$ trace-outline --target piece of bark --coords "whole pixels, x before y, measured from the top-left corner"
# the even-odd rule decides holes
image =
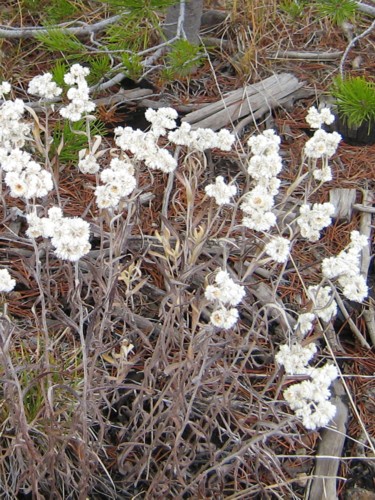
[[[272,76],[260,82],[250,85],[244,87],[227,94],[219,101],[203,106],[199,109],[185,116],[182,121],[190,124],[193,129],[200,128],[210,128],[213,130],[218,130],[231,124],[236,120],[248,116],[254,121],[273,109],[293,100],[293,95],[305,85],[290,73],[280,73]]]
[[[346,436],[346,427],[348,416],[348,408],[344,401],[345,391],[343,384],[340,380],[336,380],[333,385],[333,389],[334,395],[331,401],[336,407],[336,414],[334,418],[330,423],[330,427],[323,430],[316,457],[316,465],[311,487],[308,495],[309,500],[337,500],[337,495],[336,482],[339,465]]]
[[[353,206],[355,202],[356,196],[356,189],[344,189],[338,188],[330,190],[329,195],[330,199],[330,203],[334,205],[335,211],[333,217],[337,219],[344,219],[351,220]]]

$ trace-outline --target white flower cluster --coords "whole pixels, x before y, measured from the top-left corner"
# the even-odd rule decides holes
[[[96,198],[96,202],[99,208],[116,208],[122,198],[129,195],[136,188],[136,179],[134,175],[134,168],[132,164],[124,161],[117,158],[113,158],[110,163],[110,167],[102,171],[100,175],[100,179],[105,184],[96,188],[95,192]]]
[[[336,411],[336,407],[328,401],[330,394],[329,387],[333,380],[337,379],[338,373],[336,367],[331,364],[327,364],[319,368],[312,368],[307,365],[317,350],[316,345],[312,343],[303,348],[300,344],[295,344],[290,347],[286,345],[281,346],[279,353],[276,356],[276,361],[283,366],[288,375],[308,375],[310,379],[297,384],[293,384],[283,392],[283,396],[297,416],[302,419],[302,422],[305,427],[312,430],[327,425],[331,419],[335,416]]]
[[[368,240],[366,236],[361,234],[357,231],[351,231],[351,242],[346,250],[341,251],[336,257],[325,258],[322,263],[322,272],[323,276],[329,279],[336,279],[341,287],[344,296],[353,301],[362,302],[368,296],[368,289],[365,278],[360,273],[360,254],[362,249],[368,245]]]
[[[91,113],[95,108],[95,104],[89,100],[89,88],[86,79],[86,77],[90,72],[88,68],[83,67],[79,64],[74,64],[68,73],[63,77],[66,84],[71,86],[67,93],[67,97],[72,102],[67,106],[60,109],[60,114],[65,118],[73,122],[79,121],[85,113]]]
[[[312,343],[309,344],[305,347],[298,343],[290,345],[281,345],[279,352],[275,356],[277,363],[284,366],[286,373],[290,375],[301,374],[306,374],[309,369],[307,365],[317,351],[316,344]]]
[[[24,145],[30,133],[31,126],[20,121],[24,113],[25,109],[24,103],[21,99],[17,99],[14,101],[5,101],[0,108],[0,148],[8,152],[15,148],[22,148]],[[4,82],[3,85],[8,82]],[[5,154],[2,151],[1,154]]]
[[[285,263],[288,259],[290,252],[290,240],[287,239],[280,236],[275,236],[277,237],[272,237],[271,241],[265,245],[265,250],[266,254],[270,256],[273,260],[279,263]]]
[[[309,124],[312,129],[321,129],[323,124],[329,125],[333,123],[335,118],[331,112],[329,108],[325,107],[318,111],[313,105],[308,111],[306,118],[306,122]]]
[[[0,85],[0,97],[3,98],[4,98],[5,95],[9,94],[11,90],[11,85],[8,83],[10,82],[3,81]]]
[[[329,108],[322,108],[319,112],[315,107],[311,107],[305,119],[312,129],[317,129],[312,138],[307,141],[304,148],[304,152],[307,158],[312,159],[311,165],[313,168],[313,174],[314,178],[322,182],[327,182],[333,179],[331,169],[328,164],[328,159],[331,158],[336,151],[338,145],[341,140],[341,136],[336,132],[329,133],[321,128],[323,124],[331,124],[334,120],[334,115],[330,112]],[[316,168],[317,159],[322,159],[322,165],[320,170]]]
[[[235,136],[225,129],[220,130],[219,132],[215,132],[211,129],[207,128],[200,128],[193,130],[188,122],[183,122],[179,128],[173,131],[168,134],[168,139],[176,145],[187,146],[189,149],[197,151],[203,151],[215,148],[225,151],[230,151],[235,140]]]
[[[56,83],[52,79],[53,77],[51,73],[44,73],[46,74],[35,76],[30,82],[28,88],[28,92],[41,98],[50,99],[59,96],[62,92],[62,88],[58,87]]]
[[[309,332],[310,332],[313,327],[313,322],[316,318],[315,314],[314,314],[310,312],[306,312],[308,313],[303,313],[298,316],[297,322],[295,326],[295,330],[298,330],[301,336],[303,337]]]
[[[275,177],[282,170],[282,162],[279,152],[280,139],[272,129],[264,131],[261,135],[251,137],[248,141],[253,156],[249,160],[247,169],[249,174],[257,183],[255,187],[243,197],[243,201],[240,208],[245,213],[242,224],[247,227],[259,231],[266,231],[276,224],[276,216],[271,210],[274,204],[274,197],[278,192],[280,185],[280,181]]]
[[[147,166],[152,169],[158,169],[165,173],[171,172],[177,168],[177,162],[173,156],[165,149],[158,146],[157,141],[160,136],[160,133],[164,131],[168,128],[172,128],[176,126],[174,119],[177,118],[177,112],[171,108],[160,108],[157,110],[147,110],[146,117],[152,124],[150,132],[144,132],[139,129],[135,130],[130,127],[117,127],[114,132],[116,137],[115,142],[123,151],[130,151],[133,155],[135,160],[144,161]]]
[[[79,160],[78,165],[79,170],[84,174],[94,174],[98,172],[100,168],[100,167],[94,154],[89,153],[85,156]]]
[[[316,203],[311,208],[309,205],[305,204],[300,207],[300,216],[295,220],[299,226],[302,237],[306,238],[312,242],[319,240],[321,230],[331,224],[332,221],[331,216],[335,213],[335,208],[333,204],[327,202],[327,203],[320,204]]]
[[[53,184],[52,175],[47,171],[41,168],[39,164],[32,160],[30,154],[19,149],[14,149],[7,155],[0,155],[1,168],[7,172],[4,179],[6,184],[10,189],[10,195],[13,197],[22,197],[28,200],[35,197],[42,197],[47,195],[53,188]]]
[[[237,306],[245,295],[245,291],[243,286],[235,284],[233,280],[230,277],[228,272],[220,269],[215,276],[215,281],[216,285],[208,285],[205,290],[205,298],[219,306],[211,313],[211,324],[220,328],[229,329],[238,321],[238,310],[234,307],[228,308],[231,306]]]
[[[13,290],[16,284],[16,280],[12,279],[10,274],[8,270],[6,269],[1,269],[0,272],[0,292],[9,292]]]
[[[220,206],[225,204],[229,204],[232,196],[236,195],[238,189],[233,185],[229,185],[225,184],[224,179],[221,175],[215,178],[215,183],[206,186],[205,189],[206,194],[210,197],[214,197],[216,204]]]
[[[114,132],[116,137],[115,142],[122,150],[131,152],[135,160],[142,161],[150,168],[160,170],[165,173],[169,173],[175,170],[177,166],[177,160],[164,148],[159,147],[158,142],[159,137],[167,134],[167,131],[176,128],[176,119],[178,116],[177,112],[172,108],[167,107],[154,110],[149,108],[145,114],[146,119],[151,123],[151,127],[148,132],[144,132],[139,129],[135,130],[130,127],[117,127]],[[184,145],[194,150],[203,151],[209,148],[218,148],[222,150],[229,151],[235,139],[235,137],[226,130],[222,130],[216,133],[210,129],[203,129],[191,130],[191,126],[184,122],[180,127],[175,130],[168,133],[168,140],[173,143],[179,145]]]
[[[89,242],[90,232],[89,223],[78,217],[63,217],[62,210],[58,207],[53,207],[48,210],[48,217],[40,217],[35,213],[26,215],[29,226],[26,232],[27,236],[34,239],[42,236],[45,238],[51,238],[51,242],[55,249],[55,253],[58,258],[71,261],[76,261],[89,252],[91,246]]]
[[[307,294],[314,304],[314,314],[321,319],[326,322],[330,321],[332,317],[336,315],[337,311],[337,305],[335,301],[331,296],[332,292],[331,288],[328,286],[324,287],[318,286],[309,286],[307,290]]]
[[[176,123],[175,121],[179,115],[175,109],[168,107],[164,108],[160,108],[156,110],[150,108],[146,110],[145,115],[146,120],[151,123],[151,131],[153,135],[157,138],[167,133],[167,130],[170,130],[176,128]]]

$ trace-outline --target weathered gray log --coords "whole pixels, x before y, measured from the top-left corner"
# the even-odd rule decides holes
[[[304,83],[299,81],[296,77],[288,73],[280,73],[272,76],[262,81],[231,92],[227,94],[219,101],[203,106],[198,110],[190,113],[181,120],[190,124],[194,129],[199,128],[209,128],[216,130],[229,126],[234,121],[248,116],[254,121],[273,109],[278,107],[293,100],[299,90],[303,87]]]
[[[336,414],[329,426],[337,429],[327,428],[322,431],[322,438],[317,451],[316,460],[316,465],[311,488],[308,496],[309,500],[337,500],[337,495],[336,486],[338,469],[346,436],[346,427],[348,416],[348,406],[344,403],[345,391],[342,381],[338,380],[333,384],[334,396],[331,401],[336,407]]]
[[[330,203],[334,205],[335,211],[333,217],[337,219],[346,219],[351,220],[353,205],[355,204],[356,196],[356,189],[347,189],[337,188],[330,190],[329,195],[330,199]]]

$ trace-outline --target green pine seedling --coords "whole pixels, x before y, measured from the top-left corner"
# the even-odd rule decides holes
[[[61,59],[56,62],[54,66],[52,67],[51,72],[53,76],[53,81],[54,81],[62,88],[66,88],[68,87],[64,80],[64,77],[66,73],[68,73],[69,69],[69,65],[68,64],[64,62],[65,61]]]
[[[66,32],[60,29],[53,28],[49,29],[47,28],[47,33],[36,34],[36,39],[43,43],[46,49],[52,52],[62,52],[67,57],[71,58],[78,57],[82,57],[82,53],[86,51],[85,46],[80,42],[76,36]]]
[[[144,70],[142,63],[142,57],[136,54],[123,53],[121,57],[122,63],[128,77],[133,80],[136,81],[141,78]]]
[[[288,15],[291,19],[295,20],[302,16],[303,13],[306,6],[306,1],[302,0],[285,0],[279,4],[279,6],[280,10]]]
[[[338,113],[340,117],[349,127],[358,128],[364,123],[369,123],[369,131],[375,120],[375,83],[367,80],[363,77],[351,77],[343,79],[339,77],[334,80],[330,93],[336,98]]]
[[[342,25],[344,22],[353,20],[355,16],[357,9],[357,2],[353,0],[316,0],[316,7],[319,13],[323,17],[328,17],[331,21],[333,23],[337,25]]]
[[[182,76],[182,77],[190,75],[196,68],[202,64],[204,58],[204,54],[201,50],[201,46],[190,43],[188,40],[180,39],[173,43],[170,50],[166,56],[167,68],[168,73],[175,76]]]
[[[90,73],[87,78],[88,83],[90,86],[95,84],[99,82],[102,78],[110,73],[111,69],[111,61],[108,55],[104,54],[104,55],[97,56],[89,58],[88,62],[90,67]]]
[[[59,0],[51,3],[45,10],[46,17],[49,23],[58,23],[70,18],[76,14],[79,10],[77,5],[68,0]]]

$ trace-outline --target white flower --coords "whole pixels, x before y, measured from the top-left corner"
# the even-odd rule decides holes
[[[3,98],[6,94],[10,93],[11,89],[11,86],[8,82],[4,81],[0,84],[0,97]]]
[[[64,80],[67,85],[81,84],[86,81],[85,80],[86,76],[88,76],[90,72],[89,68],[85,67],[82,67],[79,63],[72,65],[69,72],[64,76]]]
[[[13,290],[16,284],[15,280],[11,278],[11,276],[8,270],[6,269],[0,269],[0,292],[9,292]]]
[[[338,371],[335,365],[327,363],[321,367],[317,368],[313,368],[309,369],[308,375],[310,376],[317,389],[317,393],[321,388],[328,387],[338,376]],[[314,400],[317,401],[321,397],[317,394]]]
[[[205,292],[204,294],[207,300],[212,301],[222,301],[223,295],[222,289],[219,287],[213,285],[209,285],[205,288]]]
[[[335,211],[335,207],[330,203],[325,203],[323,204],[314,204],[311,208],[309,205],[305,204],[300,207],[300,216],[296,220],[296,221],[300,228],[301,235],[311,241],[317,241],[320,236],[320,230],[328,226],[332,221],[331,217]]]
[[[204,152],[206,149],[210,149],[221,146],[218,142],[216,133],[211,129],[199,128],[191,132],[191,139],[188,145],[189,148],[195,150]]]
[[[5,182],[10,189],[10,195],[13,197],[25,197],[28,191],[28,187],[25,181],[24,177],[14,172],[8,172],[5,177]]]
[[[25,110],[25,105],[21,99],[17,99],[14,101],[5,101],[0,107],[0,146],[3,151],[11,152],[14,149],[23,147],[30,134],[31,125],[24,123],[20,121]]]
[[[190,124],[182,122],[181,126],[168,134],[169,141],[174,143],[174,144],[186,146],[191,150],[202,151],[208,149],[217,148],[226,151],[230,150],[235,139],[235,136],[228,131],[224,129],[216,133],[210,129],[199,128],[195,130],[192,130]]]
[[[269,179],[276,176],[282,169],[282,160],[278,153],[273,153],[266,155],[255,155],[250,158],[247,168],[248,174],[256,180],[264,178],[268,178]]]
[[[51,73],[47,73],[34,77],[30,82],[28,88],[28,92],[33,95],[43,98],[48,99],[52,99],[58,96],[62,93],[62,88],[58,87],[56,83],[52,81],[53,77]]]
[[[221,129],[217,134],[217,148],[218,148],[223,151],[230,151],[235,140],[235,136],[225,129]]]
[[[215,281],[218,286],[208,285],[205,291],[205,296],[208,300],[213,301],[217,301],[223,305],[235,306],[239,304],[245,295],[245,291],[243,286],[236,284],[229,275],[227,271],[219,270],[215,277]]]
[[[120,195],[113,193],[108,184],[103,186],[98,186],[95,190],[96,202],[99,209],[114,208],[119,205],[121,199]]]
[[[360,250],[368,245],[368,237],[365,235],[361,234],[357,231],[353,230],[355,231],[351,231],[350,235],[351,241],[350,247],[358,251],[360,251]]]
[[[342,252],[335,257],[331,257],[323,259],[322,264],[322,272],[323,276],[329,279],[334,279],[341,275],[345,274],[349,275],[358,272],[359,260],[358,254],[352,255],[346,252]]]
[[[53,235],[55,227],[55,222],[48,218],[43,217],[43,218],[38,217],[36,213],[34,212],[27,215],[26,218],[29,225],[28,230],[27,228],[26,235],[30,238],[35,239],[41,236],[46,237],[44,238],[50,237]]]
[[[303,374],[307,373],[308,368],[306,366],[317,350],[316,344],[311,343],[304,347],[300,344],[296,344],[289,346],[285,344],[281,346],[279,351],[275,358],[277,362],[281,365],[283,365],[286,373],[291,375],[298,374]]]
[[[118,158],[113,158],[110,163],[110,166],[113,172],[125,172],[129,174],[130,175],[134,175],[135,171],[133,164],[130,163],[125,161]]]
[[[270,256],[274,261],[281,263],[285,263],[288,259],[290,252],[290,242],[288,239],[278,236],[273,238],[270,242],[265,245],[265,250],[266,254]]]
[[[90,236],[89,227],[89,223],[78,217],[70,218],[59,217],[62,213],[58,207],[54,207],[48,211],[51,215],[53,219],[48,219],[48,225],[46,225],[45,219],[42,219],[41,233],[44,230],[43,236],[47,236],[51,237],[51,242],[55,249],[55,253],[58,258],[71,261],[76,261],[89,252],[91,246],[88,240]]]
[[[330,109],[326,107],[321,109],[320,112],[314,107],[310,107],[307,114],[306,118],[306,122],[311,126],[309,127],[316,129],[320,129],[323,124],[327,124],[328,125],[332,124],[335,118],[333,114],[331,113]]]
[[[240,207],[243,212],[250,215],[255,211],[269,211],[273,207],[274,203],[274,199],[272,195],[268,193],[268,190],[264,187],[258,185],[243,197],[243,201]]]
[[[255,211],[248,217],[245,216],[242,220],[242,225],[251,229],[258,231],[267,231],[276,224],[276,217],[274,213],[270,212]]]
[[[337,306],[336,302],[332,299],[331,295],[332,291],[329,286],[324,287],[316,286],[309,286],[307,292],[309,298],[313,301],[314,305],[314,313],[322,320],[327,322],[331,320],[333,316],[335,316],[337,312]]]
[[[71,68],[70,72],[64,76],[64,81],[69,85],[77,84],[77,87],[72,87],[67,91],[67,96],[71,103],[67,106],[60,109],[60,115],[73,122],[80,120],[84,114],[92,112],[95,108],[95,103],[89,100],[89,88],[85,79],[85,78],[89,73],[89,69],[83,67],[78,64],[74,64]]]
[[[174,143],[174,144],[183,146],[187,146],[190,144],[191,140],[191,128],[190,124],[186,122],[182,122],[179,128],[171,132],[169,132],[168,137],[169,141]]]
[[[313,136],[313,137],[308,140],[305,145],[304,150],[305,155],[309,158],[318,159],[323,157],[327,159],[331,157],[336,151],[338,145],[342,138],[337,132],[328,133],[322,129],[317,129]]]
[[[312,381],[307,381],[307,380],[300,383],[292,385],[282,393],[286,402],[287,401],[292,410],[302,409],[306,404],[306,400],[313,400],[316,389],[316,387]],[[329,391],[328,394],[329,397]]]
[[[332,172],[331,168],[327,165],[323,165],[321,169],[314,169],[313,173],[313,177],[323,183],[324,182],[328,182],[332,180]]]
[[[67,241],[63,242],[59,242],[55,249],[55,253],[57,257],[64,260],[68,260],[73,262],[78,260],[82,257],[88,253],[91,247],[90,243],[81,241],[76,242],[72,241]]]
[[[329,422],[336,414],[336,408],[333,404],[328,401],[322,401],[318,403],[313,405],[312,404],[313,408],[307,405],[301,409],[296,411],[296,415],[302,418],[302,423],[307,429],[314,430],[317,428],[326,426]]]
[[[63,214],[62,210],[58,207],[51,207],[48,211],[48,215],[49,219],[53,222],[58,222],[63,218]]]
[[[177,168],[177,162],[173,156],[165,149],[157,148],[156,152],[152,151],[151,154],[144,155],[142,158],[147,166],[152,169],[158,169],[165,173],[169,173],[173,171]]]
[[[89,154],[79,161],[78,166],[79,170],[84,174],[94,174],[98,172],[100,168],[100,166],[97,161],[94,155],[90,154]]]
[[[177,119],[178,115],[177,111],[170,107],[166,107],[155,110],[150,108],[146,110],[145,114],[145,118],[152,124],[152,131],[156,136],[165,135],[166,133],[166,129],[172,129],[176,127],[176,123],[175,120]]]
[[[260,189],[265,189],[268,194],[274,197],[278,194],[281,183],[280,179],[276,177],[263,177],[259,179],[257,179],[257,187],[262,188]]]
[[[229,185],[225,184],[223,176],[217,176],[215,182],[215,184],[211,184],[205,187],[205,191],[207,195],[214,198],[217,205],[229,204],[232,196],[236,195],[238,189],[233,185]]]
[[[217,327],[225,329],[228,329],[234,326],[237,321],[239,316],[236,308],[227,309],[223,307],[212,312],[210,319],[212,324]]]
[[[350,300],[362,303],[364,299],[368,296],[368,287],[365,278],[359,274],[355,276],[351,275],[344,275],[339,277],[338,281],[343,290],[342,290],[345,297],[346,297]]]
[[[303,313],[298,316],[297,324],[295,325],[295,329],[299,329],[300,332],[302,336],[306,335],[311,330],[313,326],[313,322],[315,318],[315,314],[311,313]]]
[[[260,134],[255,136],[250,137],[247,143],[251,147],[251,152],[255,155],[269,155],[273,154],[278,153],[279,149],[280,142],[280,137],[276,135],[275,130],[269,129]]]

